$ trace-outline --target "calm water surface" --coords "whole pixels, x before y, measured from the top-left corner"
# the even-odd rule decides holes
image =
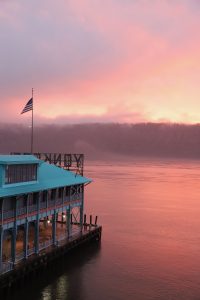
[[[195,161],[137,160],[130,163],[118,162],[112,164],[105,162],[91,162],[86,166],[85,175],[94,179],[93,183],[86,187],[85,205],[86,213],[100,216],[98,220],[103,226],[102,242],[99,247],[91,246],[75,254],[73,258],[63,260],[46,275],[26,287],[18,287],[25,290],[16,294],[16,298],[35,300],[75,299],[80,300],[106,299],[127,300],[131,299],[140,300],[157,299],[164,300],[183,299],[191,300],[200,299],[200,162]]]

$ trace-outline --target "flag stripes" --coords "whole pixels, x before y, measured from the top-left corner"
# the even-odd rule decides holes
[[[27,112],[33,110],[33,98],[31,98],[27,103],[21,113],[22,114]]]

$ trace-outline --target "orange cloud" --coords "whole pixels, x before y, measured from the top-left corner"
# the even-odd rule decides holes
[[[198,111],[200,107],[199,101],[200,39],[197,29],[200,25],[200,21],[195,9],[196,2],[192,0],[174,1],[136,1],[108,0],[102,6],[102,1],[87,0],[83,2],[79,0],[71,0],[55,5],[55,1],[49,1],[48,5],[40,2],[34,11],[32,10],[33,2],[22,2],[16,5],[4,3],[4,7],[0,14],[0,36],[3,35],[3,45],[0,51],[2,75],[0,75],[1,89],[1,95],[2,121],[15,120],[21,123],[21,117],[15,115],[28,99],[31,88],[35,87],[35,113],[46,120],[64,120],[63,114],[72,120],[97,120],[102,121],[106,120],[124,122],[147,120],[151,121],[168,120],[180,122],[200,122]],[[18,24],[17,29],[9,25]],[[1,28],[6,29],[6,36]],[[24,121],[29,117],[24,116]]]

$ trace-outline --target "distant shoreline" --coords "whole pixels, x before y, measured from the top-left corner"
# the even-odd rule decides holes
[[[177,159],[193,159],[198,160],[200,157],[200,125],[171,124],[157,123],[121,124],[107,123],[109,124],[87,124],[65,125],[39,125],[34,128],[34,152],[72,153],[84,153],[87,160],[124,159],[146,158],[145,157],[154,159],[158,158]],[[19,152],[30,152],[30,128],[26,126],[22,126],[10,124],[11,125],[0,124],[0,153],[8,153],[12,151]]]

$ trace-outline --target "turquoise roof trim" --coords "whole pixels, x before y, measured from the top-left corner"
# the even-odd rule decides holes
[[[7,184],[2,187],[0,187],[0,197],[5,197],[12,196],[34,192],[50,189],[68,186],[82,184],[90,183],[92,180],[82,176],[74,173],[70,171],[65,170],[57,166],[48,164],[49,163],[42,162],[40,166],[39,165],[38,180],[37,182],[31,182],[23,184],[16,186],[14,186]]]
[[[36,156],[30,155],[0,155],[0,164],[6,165],[15,164],[32,164],[36,163],[38,164],[42,162],[42,161],[35,157]]]

